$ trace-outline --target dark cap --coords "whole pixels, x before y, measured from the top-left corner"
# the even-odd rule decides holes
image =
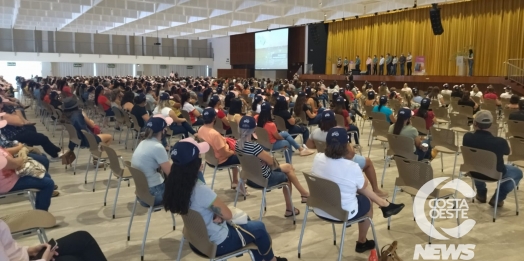
[[[475,122],[482,124],[492,124],[493,122],[493,116],[491,112],[486,110],[482,110],[478,112],[477,112],[474,117]]]
[[[216,95],[212,95],[209,100],[210,100],[210,102],[218,103],[216,102],[220,101],[220,97],[219,96],[215,94]]]
[[[214,108],[210,107],[204,109],[202,115],[202,117],[205,122],[211,122],[216,116],[216,112]]]
[[[230,91],[229,93],[228,91],[227,98],[230,99],[237,97],[236,96],[235,92]]]
[[[308,95],[312,94],[311,93],[311,87],[310,89],[309,87],[305,89],[305,93]]]
[[[159,100],[169,100],[170,98],[170,97],[169,93],[165,92],[164,92],[160,94]]]
[[[400,109],[397,115],[398,120],[399,120],[403,121],[408,119],[412,117],[413,116],[413,112],[410,110],[412,109],[406,108],[405,107]]]
[[[332,145],[341,144],[343,145],[348,143],[349,141],[347,131],[345,128],[341,127],[332,127],[328,132],[326,138],[326,142],[328,146]]]
[[[261,102],[263,99],[264,98],[260,95],[256,95],[254,98],[254,102],[257,103]]]
[[[297,95],[298,97],[302,97],[306,95],[305,94],[303,91],[299,91]]]
[[[263,102],[261,105],[261,111],[269,111],[271,110],[271,106],[269,102]]]
[[[338,98],[337,96],[336,102],[339,103],[345,103],[345,99],[343,97],[339,96]]]
[[[428,98],[424,98],[421,100],[421,104],[420,102],[421,107],[429,107],[431,102],[432,101]]]
[[[375,92],[373,91],[368,91],[367,96],[369,100],[370,98],[370,100],[375,98]]]
[[[325,121],[332,121],[330,120],[334,121],[336,120],[334,112],[331,110],[324,110],[321,115],[321,121],[327,120]]]
[[[249,116],[243,116],[240,121],[239,124],[239,128],[242,129],[254,129],[256,126],[256,121],[253,117]]]
[[[379,103],[383,105],[387,103],[388,99],[387,97],[388,96],[382,95],[379,100]]]
[[[192,138],[187,138],[181,140],[174,145],[171,151],[170,156],[173,161],[173,163],[179,166],[183,166],[188,164],[199,158],[199,155],[208,152],[210,147],[207,142],[202,142],[198,143]]]
[[[281,95],[279,95],[276,99],[277,102],[286,102],[286,97]]]
[[[62,107],[64,110],[68,110],[73,109],[78,107],[78,102],[76,98],[72,97],[68,97],[63,100],[63,104]]]
[[[164,118],[160,116],[153,116],[155,117],[151,117],[146,124],[146,127],[152,129],[153,133],[157,133],[162,131],[163,130],[173,122],[172,118],[168,117]]]

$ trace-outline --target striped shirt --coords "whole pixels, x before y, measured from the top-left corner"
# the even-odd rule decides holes
[[[263,150],[262,146],[257,143],[253,142],[245,142],[244,144],[244,148],[242,149],[239,148],[239,142],[237,142],[235,147],[235,151],[238,152],[250,155],[253,155],[258,157],[259,154],[263,152]],[[261,163],[262,173],[263,177],[267,179],[268,178],[270,177],[272,173],[271,169],[263,160],[259,159]]]

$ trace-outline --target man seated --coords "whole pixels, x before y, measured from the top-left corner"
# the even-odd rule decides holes
[[[511,112],[509,115],[509,120],[516,121],[524,121],[524,100],[520,99],[518,103],[519,110],[517,111]]]
[[[518,185],[523,176],[523,172],[520,169],[509,164],[504,164],[503,155],[510,155],[510,149],[507,141],[500,137],[493,136],[489,130],[493,122],[493,116],[490,111],[486,111],[482,110],[475,115],[473,125],[476,132],[470,133],[466,133],[463,138],[463,145],[469,147],[494,152],[497,158],[497,171],[502,172],[502,179],[507,178],[512,178]],[[498,207],[502,207],[507,194],[513,190],[514,188],[513,182],[505,182],[500,185],[498,201]],[[487,190],[485,182],[474,180],[477,192],[476,199],[481,203],[485,203],[487,196]],[[485,176],[480,173],[473,173],[470,175],[475,178],[485,178]],[[488,203],[493,207],[495,203],[496,191]]]

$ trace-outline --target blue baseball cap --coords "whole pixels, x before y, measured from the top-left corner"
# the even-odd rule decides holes
[[[271,110],[271,106],[270,103],[266,102],[263,102],[261,105],[261,111],[269,111]]]
[[[199,158],[199,155],[207,152],[210,148],[209,144],[206,142],[197,143],[193,138],[187,138],[181,140],[174,145],[170,153],[170,156],[173,161],[173,163],[179,166],[184,166]]]
[[[236,96],[235,92],[231,91],[227,94],[227,98],[230,99],[237,97]]]
[[[209,107],[205,109],[204,108],[202,115],[202,117],[205,122],[209,122],[213,120],[216,116],[216,112],[214,108],[210,107]]]
[[[169,100],[170,98],[170,97],[169,93],[165,92],[164,92],[160,94],[159,100]]]
[[[403,121],[408,119],[412,117],[413,115],[413,111],[410,109],[405,107],[400,109],[397,115],[398,120],[402,120]]]
[[[259,95],[256,95],[254,99],[254,103],[255,101],[257,103],[262,101],[263,99],[263,97]]]
[[[347,144],[349,141],[347,132],[345,128],[341,127],[332,127],[328,132],[326,137],[326,141],[327,145],[343,144]]]
[[[152,129],[153,133],[157,133],[162,131],[163,130],[173,122],[173,121],[170,117],[164,118],[160,116],[154,116],[150,118],[146,124],[146,127]]]
[[[306,95],[305,94],[303,91],[299,91],[297,95],[299,96],[297,97],[301,97]]]
[[[239,128],[242,129],[254,129],[256,126],[256,121],[253,117],[249,116],[243,116],[240,121],[239,124]]]
[[[323,120],[329,121],[333,120],[334,121],[336,120],[334,112],[331,110],[324,110],[321,115],[321,121],[325,121]]]
[[[425,107],[429,107],[431,102],[432,101],[428,98],[423,98],[421,101],[420,105]]]
[[[374,99],[375,97],[375,92],[371,90],[369,91],[368,91],[367,95],[368,99]]]
[[[276,99],[277,102],[286,102],[286,97],[284,96],[279,95]]]
[[[220,101],[220,97],[219,96],[215,94],[216,95],[212,95],[209,100],[215,102],[215,103],[219,101]]]
[[[337,103],[345,103],[345,99],[343,97],[339,96],[336,100]]]
[[[332,99],[335,100],[340,96],[340,93],[336,92],[335,91],[332,95]]]
[[[388,100],[387,96],[383,95],[382,95],[379,100],[379,103],[384,105],[385,104],[386,104]]]

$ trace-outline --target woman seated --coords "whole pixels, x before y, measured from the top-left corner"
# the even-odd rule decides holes
[[[170,129],[173,131],[173,135],[183,134],[185,138],[189,138],[189,134],[194,135],[196,134],[195,130],[188,124],[186,120],[181,114],[177,115],[171,107],[170,102],[170,95],[166,92],[160,93],[158,104],[153,111],[153,114],[160,114],[164,117],[169,117],[173,119],[173,124],[170,125]]]
[[[55,109],[62,110],[60,106],[62,105],[62,103],[59,99],[59,95],[56,91],[52,91],[49,96],[50,100],[50,105],[54,107]]]
[[[261,163],[262,173],[265,178],[268,179],[268,186],[270,187],[288,181],[295,186],[301,195],[302,203],[306,203],[309,192],[303,188],[295,174],[293,166],[289,163],[281,164],[278,166],[274,166],[274,159],[268,152],[264,150],[262,146],[257,143],[251,141],[251,137],[255,130],[256,126],[256,122],[254,118],[250,116],[243,116],[239,124],[240,138],[236,144],[235,151],[238,153],[244,153],[258,157]],[[283,190],[286,206],[286,210],[285,217],[294,216],[291,207],[291,203],[288,197],[287,191]],[[259,187],[255,184],[247,181],[250,186],[255,187]],[[295,215],[297,215],[301,212],[295,207]],[[290,192],[293,187],[289,186]]]
[[[364,106],[375,106],[377,103],[376,98],[376,94],[374,90],[371,90],[367,91],[367,98],[364,102]]]
[[[175,214],[186,215],[190,209],[199,213],[204,220],[210,241],[217,245],[216,252],[216,256],[224,255],[243,248],[240,232],[246,244],[254,243],[259,249],[252,252],[256,261],[287,261],[287,259],[274,256],[271,247],[271,239],[263,223],[259,221],[249,221],[245,224],[240,226],[239,232],[227,222],[233,218],[231,210],[228,207],[217,195],[213,190],[198,181],[199,169],[203,161],[198,154],[203,154],[209,150],[209,145],[206,143],[197,143],[193,141],[184,142],[180,141],[174,145],[171,155],[173,162],[170,174],[167,176],[163,204],[165,210]],[[178,151],[193,151],[193,154],[187,153],[178,153]],[[198,252],[199,251],[190,244],[193,251]]]
[[[201,113],[195,108],[193,104],[190,103],[190,94],[186,92],[180,94],[182,107],[182,110],[186,111],[189,115],[190,121],[191,119],[192,126],[200,126],[204,124],[202,118],[200,117]]]
[[[227,117],[229,121],[234,121],[238,124],[243,115],[242,110],[243,105],[243,101],[239,98],[232,98],[230,102],[230,107],[228,112]]]
[[[95,97],[94,102],[95,102],[95,106],[101,105],[101,106],[105,113],[106,118],[104,120],[103,124],[107,126],[109,118],[115,116],[115,114],[111,108],[111,102],[106,96],[104,87],[100,85],[100,86],[96,87],[95,93]]]
[[[51,92],[51,88],[48,84],[44,85],[40,93],[40,99],[44,102],[48,104],[50,104],[50,100],[49,96]]]
[[[320,116],[319,116],[325,108],[320,104],[319,97],[320,97],[324,94],[322,89],[318,88],[318,90],[313,88],[306,88],[305,91],[306,96],[307,94],[307,99],[305,103],[305,107],[304,104],[300,109],[307,113],[306,114],[308,121],[310,125],[318,124],[320,121]],[[327,97],[324,99],[327,100]]]
[[[130,87],[125,87],[129,90],[124,91],[120,104],[122,109],[128,112],[129,112],[133,109],[134,105],[134,100],[135,96],[133,92],[128,88]]]
[[[0,239],[2,239],[2,244],[0,244],[0,260],[19,261],[36,260],[35,258],[42,249],[46,249],[39,261],[68,261],[72,260],[83,261],[90,261],[92,260],[103,261],[107,260],[95,239],[87,231],[78,231],[56,240],[57,248],[51,248],[51,246],[47,244],[41,244],[30,247],[23,247],[18,245],[18,244],[12,237],[10,229],[4,221],[0,220]]]
[[[362,174],[358,164],[352,161],[351,145],[349,143],[345,128],[335,127],[328,130],[326,141],[327,144],[325,153],[318,153],[314,159],[312,169],[313,174],[326,179],[333,181],[339,186],[342,200],[341,205],[343,209],[349,212],[348,221],[352,221],[367,216],[373,218],[373,210],[371,202],[378,204],[385,218],[398,214],[403,208],[405,204],[395,204],[383,199],[369,189],[368,182]],[[358,223],[359,231],[359,235],[355,250],[356,252],[361,253],[375,248],[375,242],[366,238],[370,224],[369,220]],[[337,220],[333,217],[320,209],[314,209],[315,214],[326,219]]]
[[[397,122],[389,127],[389,133],[390,133],[411,138],[414,140],[414,152],[418,157],[418,161],[426,159],[431,159],[431,147],[428,140],[421,140],[417,129],[410,124],[410,119],[413,115],[413,112],[408,108],[401,108],[397,115]]]
[[[420,106],[419,108],[414,110],[413,112],[415,117],[420,117],[424,119],[426,123],[426,130],[430,130],[430,129],[437,121],[433,112],[433,111],[429,110],[430,105],[432,101],[428,98],[424,98],[421,102]],[[438,101],[434,101],[432,102],[436,102]]]
[[[145,107],[146,107],[146,98],[144,94],[140,94],[134,98],[134,105],[130,112],[130,113],[136,117],[137,123],[142,131],[145,127],[145,122],[147,122],[150,118],[150,116]]]
[[[442,94],[440,93],[440,89],[436,86],[434,87],[433,87],[431,91],[427,96],[431,101],[433,103],[438,103],[440,107],[442,107],[446,105]]]
[[[208,106],[214,108],[217,114],[217,118],[222,122],[222,126],[225,131],[226,129],[226,134],[231,134],[231,129],[230,124],[226,115],[226,113],[223,109],[222,104],[218,95],[215,95],[211,96],[209,101]],[[235,93],[231,92],[229,92],[226,98],[226,101],[230,101],[230,99],[235,97]]]
[[[261,110],[260,114],[255,117],[257,120],[257,126],[265,129],[268,134],[270,143],[273,144],[273,150],[279,150],[277,149],[287,148],[285,153],[286,162],[292,164],[292,156],[293,152],[292,147],[299,151],[301,156],[305,156],[310,155],[315,152],[300,146],[289,133],[285,131],[279,132],[275,124],[272,119],[271,107],[268,102],[264,102],[261,106]],[[271,149],[270,147],[265,149]]]
[[[480,107],[470,96],[470,92],[465,91],[463,94],[462,98],[458,101],[458,105],[462,105],[472,107],[473,109],[473,114],[477,113],[480,109]]]
[[[263,102],[263,98],[262,95],[256,95],[255,97],[254,95],[253,101],[251,107],[251,111],[253,115],[259,114],[261,109],[261,103]]]
[[[342,97],[338,97],[335,102],[334,113],[340,115],[342,115],[344,119],[344,126],[340,127],[345,127],[348,132],[349,135],[355,139],[355,144],[359,145],[359,135],[360,137],[359,129],[354,123],[352,119],[352,115],[347,111],[345,107],[347,105],[345,104],[346,100]],[[351,138],[350,137],[350,142],[351,142]]]
[[[273,114],[282,118],[284,121],[287,129],[290,134],[302,134],[303,143],[305,144],[309,138],[309,130],[306,126],[296,124],[295,119],[291,114],[289,110],[288,103],[284,96],[280,96],[276,99],[276,103],[274,107]]]
[[[307,105],[307,98],[305,93],[301,91],[299,91],[297,95],[297,97],[295,105],[293,109],[294,111],[295,116],[299,116],[303,114],[305,114],[305,118],[307,122],[304,122],[304,124],[318,124],[320,120],[320,115],[319,113],[315,113],[312,108],[308,103]]]
[[[394,115],[393,116],[393,111],[388,107],[386,105],[388,101],[388,100],[387,96],[381,96],[379,100],[379,104],[373,107],[373,112],[378,112],[384,114],[387,122],[391,124],[395,123],[396,121],[396,119]]]
[[[78,138],[81,139],[81,147],[89,147],[89,144],[86,138],[82,132],[83,130],[89,133],[93,134],[98,143],[102,142],[105,145],[110,145],[113,140],[112,134],[101,134],[98,126],[96,126],[94,122],[86,116],[78,106],[78,100],[72,97],[64,99],[63,107],[63,114],[64,118],[68,120],[70,124],[74,126],[77,132]],[[75,143],[69,142],[69,150],[74,151],[75,147]],[[97,160],[93,159],[96,165]]]
[[[367,157],[361,156],[363,155],[356,154],[352,146],[348,146],[349,154],[347,158],[357,163],[362,170],[365,174],[371,185],[374,192],[379,196],[384,198],[388,196],[388,193],[383,191],[379,189],[377,181],[376,172],[372,161]],[[313,131],[311,137],[308,141],[307,145],[309,148],[316,149],[315,140],[325,142],[326,142],[327,133],[331,129],[337,126],[335,115],[332,111],[323,111],[321,123],[318,128]]]
[[[519,105],[520,97],[517,95],[513,94],[509,100],[509,104],[506,105],[506,108],[511,109],[519,109]]]

